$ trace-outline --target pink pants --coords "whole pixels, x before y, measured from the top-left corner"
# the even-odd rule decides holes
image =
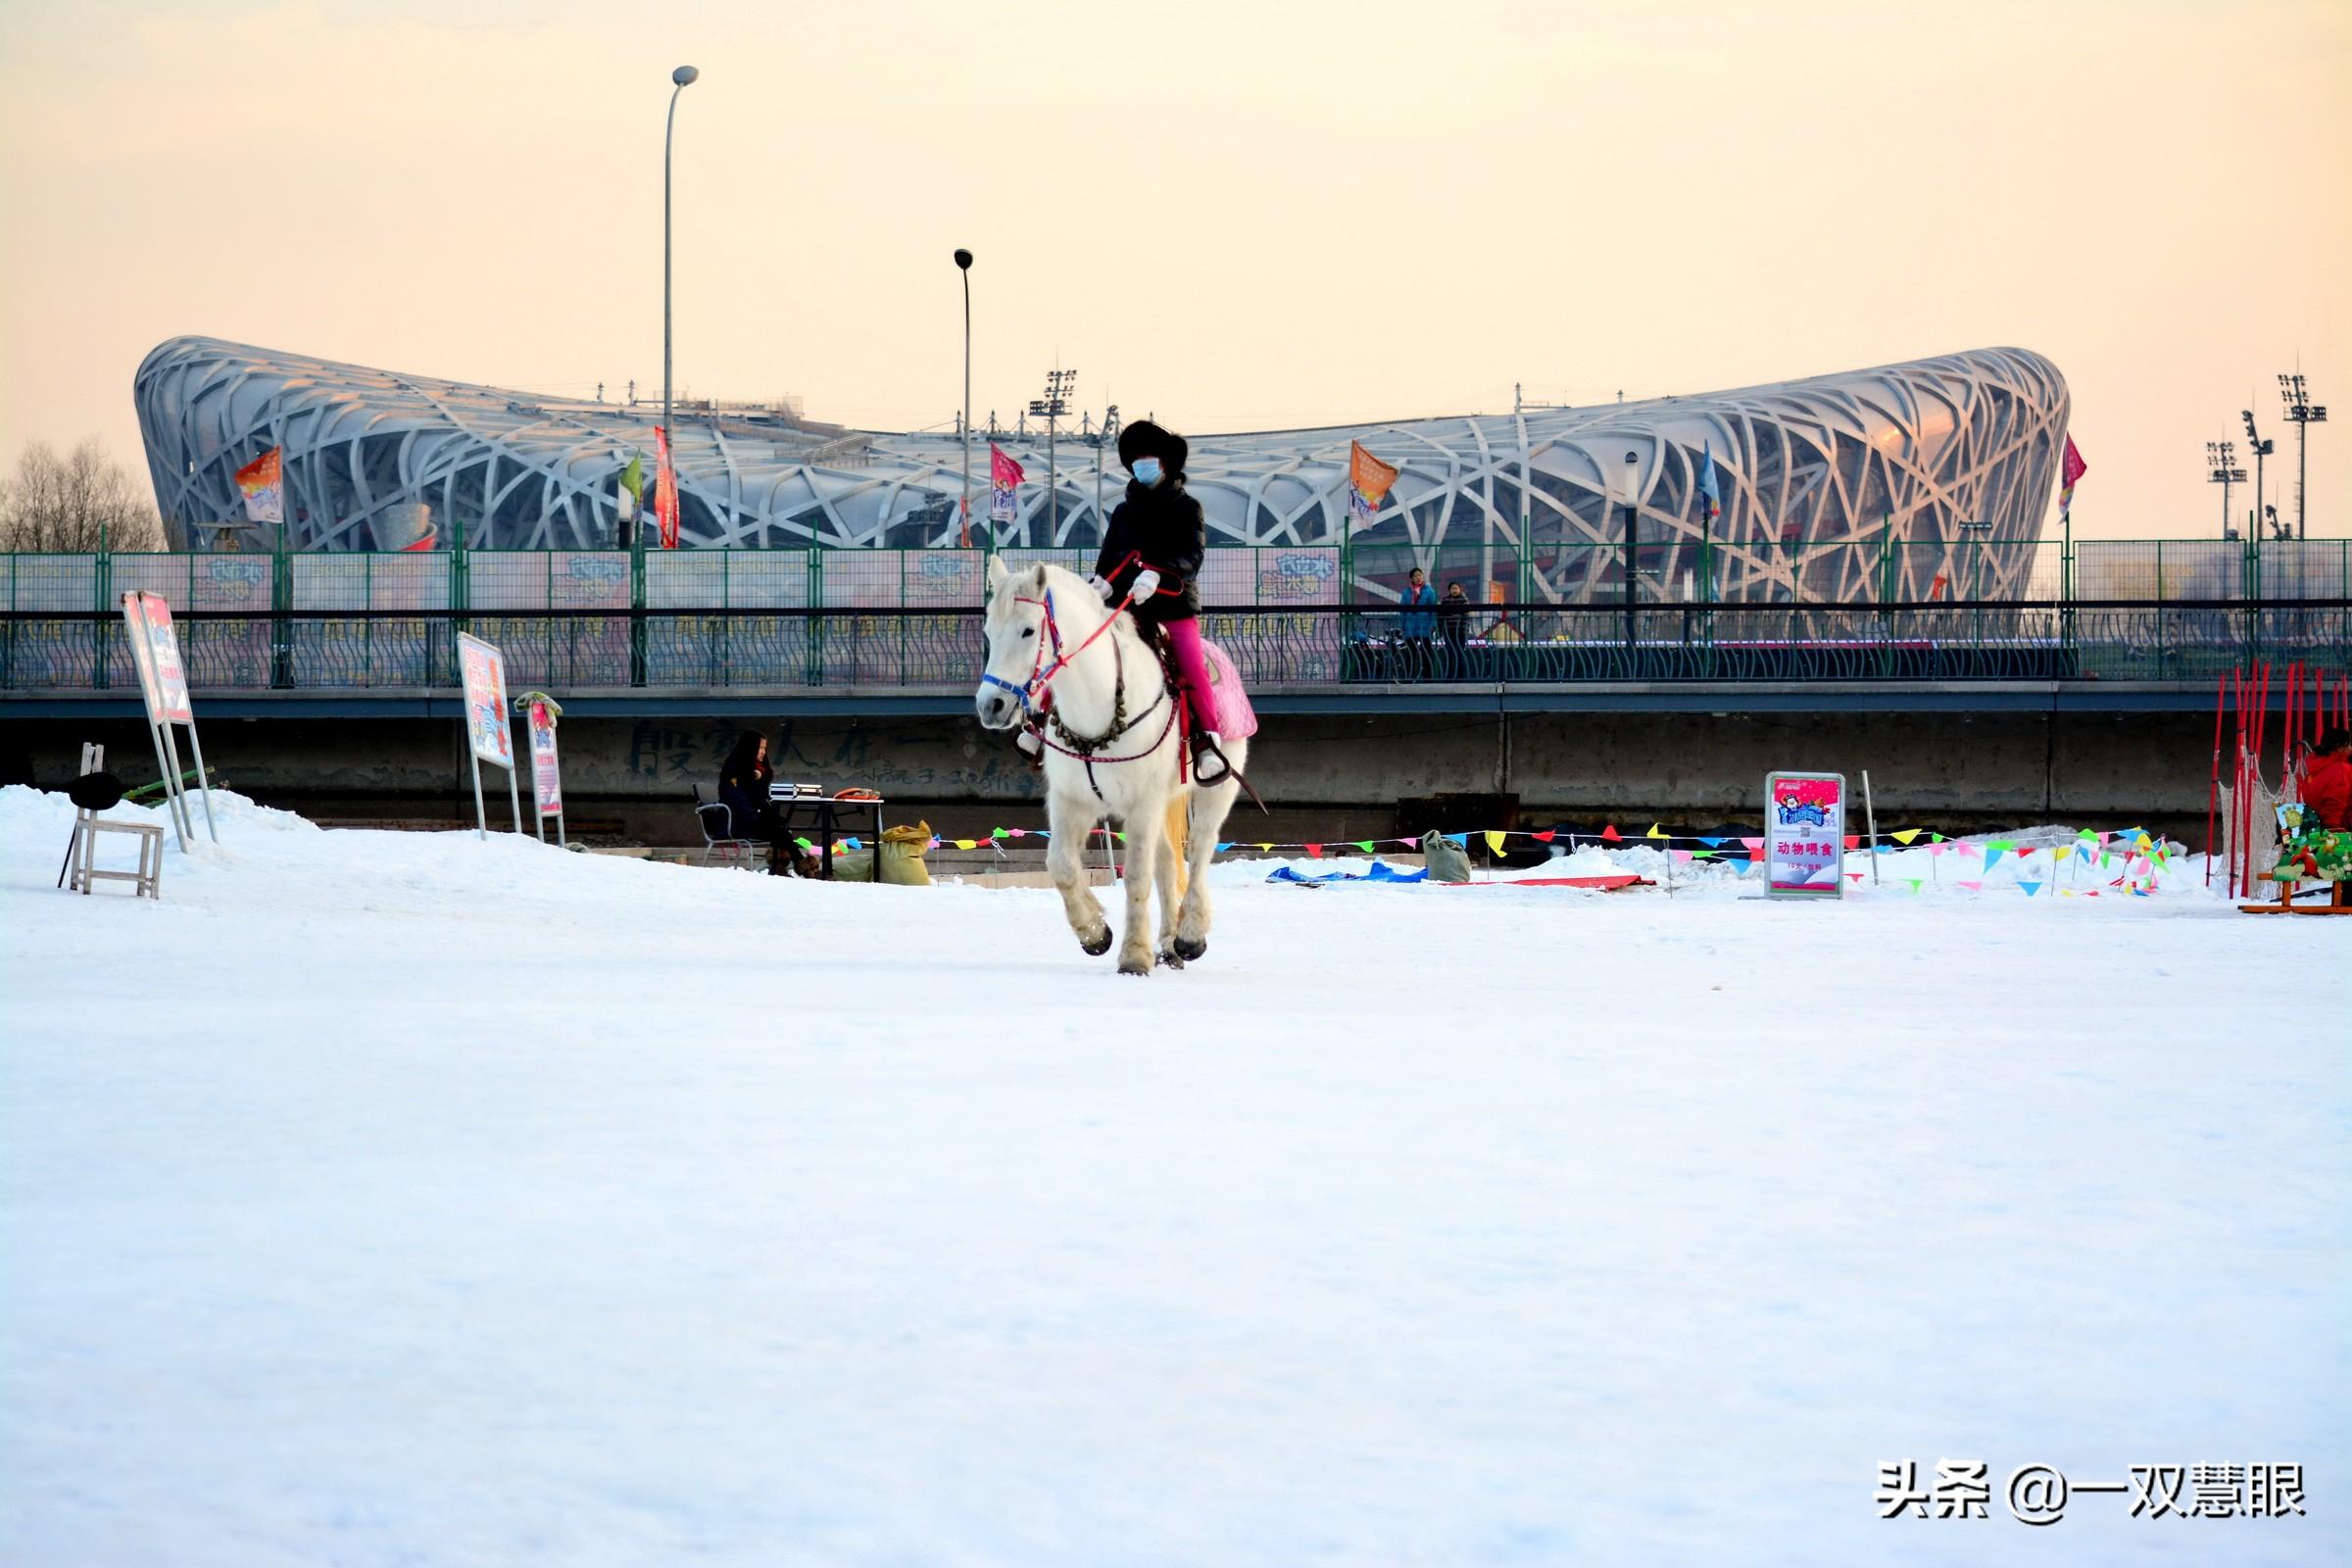
[[[1163,622],[1161,628],[1169,644],[1187,704],[1196,729],[1214,731],[1218,728],[1218,716],[1212,692],[1208,662],[1196,620],[1190,617]]]

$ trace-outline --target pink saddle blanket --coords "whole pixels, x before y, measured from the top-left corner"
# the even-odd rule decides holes
[[[1218,716],[1216,728],[1220,737],[1227,741],[1247,739],[1254,735],[1258,726],[1253,710],[1235,665],[1224,650],[1216,643],[1203,639],[1202,648],[1209,666],[1211,691]]]

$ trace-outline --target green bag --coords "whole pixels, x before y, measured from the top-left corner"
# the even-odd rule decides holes
[[[1423,834],[1421,844],[1430,880],[1442,883],[1467,883],[1472,880],[1471,867],[1465,849],[1435,831]]]

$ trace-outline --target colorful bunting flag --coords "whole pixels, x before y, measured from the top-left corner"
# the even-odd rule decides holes
[[[1898,843],[1907,847],[1915,841],[1922,831],[1917,829],[1895,831],[1890,836]]]
[[[1499,857],[1503,852],[1504,832],[1494,830],[1486,830],[1483,837],[1492,856]]]

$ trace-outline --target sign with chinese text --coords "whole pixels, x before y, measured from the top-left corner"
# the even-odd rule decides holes
[[[503,654],[498,647],[463,632],[458,638],[462,668],[466,727],[472,757],[513,770],[514,763],[504,680]]]
[[[157,723],[193,723],[187,685],[168,602],[158,593],[124,592],[122,603],[133,657],[150,719]]]
[[[535,799],[538,812],[542,817],[561,814],[563,810],[555,719],[545,700],[529,701],[526,709],[533,767]]]
[[[1774,772],[1767,779],[1765,851],[1770,895],[1840,898],[1844,889],[1843,865],[1845,784],[1839,773]]]

